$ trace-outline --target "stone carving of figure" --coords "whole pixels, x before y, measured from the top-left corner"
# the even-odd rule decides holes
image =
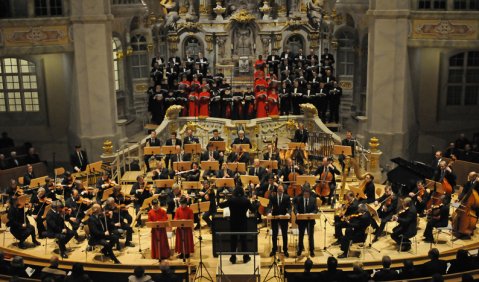
[[[165,27],[168,29],[172,30],[176,30],[176,23],[180,18],[178,13],[178,9],[177,4],[174,0],[162,0],[161,2],[160,0],[160,5],[164,8],[165,12]]]
[[[322,19],[323,7],[323,0],[308,0],[307,5],[307,14],[309,19],[312,23],[315,26],[319,26]]]
[[[236,54],[242,56],[248,56],[253,55],[253,44],[252,31],[248,28],[240,29],[239,27],[236,31],[235,36],[234,49]]]
[[[188,11],[187,15],[189,19],[195,19],[197,18],[197,14],[195,4],[196,6],[195,2],[199,1],[197,0],[189,0],[188,3]]]

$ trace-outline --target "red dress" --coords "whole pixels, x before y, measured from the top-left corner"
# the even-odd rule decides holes
[[[158,259],[160,253],[161,259],[166,259],[170,257],[170,250],[168,242],[167,234],[166,229],[162,228],[152,228],[151,233],[151,259]],[[161,208],[157,210],[151,209],[148,213],[148,221],[151,222],[163,221],[167,221],[168,219],[166,211]]]
[[[278,94],[275,92],[270,92],[268,95],[268,114],[271,115],[279,115],[279,106],[278,102],[279,100]]]
[[[189,93],[188,98],[188,116],[191,117],[197,117],[198,115],[198,100],[199,96],[197,92],[193,91]]]
[[[262,70],[258,70],[254,72],[254,80],[260,79],[264,79],[265,77],[265,75],[263,71]]]
[[[179,227],[176,231],[176,237],[175,252],[180,253],[189,254],[194,252],[194,248],[193,235],[192,228],[186,228],[180,229]],[[182,220],[186,219],[193,220],[194,218],[192,209],[188,207],[179,207],[175,212],[175,220]],[[184,253],[183,250],[183,243],[182,238],[184,235]]]
[[[256,104],[257,114],[257,118],[261,118],[269,116],[267,114],[266,106],[268,104],[266,103],[267,99],[267,93],[264,91],[259,91],[257,92],[256,93]]]
[[[199,116],[209,116],[209,111],[210,93],[207,91],[203,92],[202,91],[199,95]]]
[[[254,64],[255,69],[258,69],[258,66],[260,70],[263,71],[264,71],[265,65],[266,62],[263,60],[258,60],[260,59],[256,60],[255,65]]]

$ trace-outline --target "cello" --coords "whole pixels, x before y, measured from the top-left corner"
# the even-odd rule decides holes
[[[315,190],[317,194],[318,195],[322,197],[328,197],[330,194],[331,189],[330,187],[330,183],[331,183],[333,179],[333,175],[330,170],[329,167],[330,163],[328,159],[328,164],[323,170],[322,174],[320,175],[320,179],[318,184],[316,185]]]
[[[289,183],[290,181],[290,185],[288,186],[287,193],[291,198],[293,198],[301,194],[301,185],[299,185],[295,182],[297,182],[297,178],[299,175],[298,171],[297,173],[295,166],[297,165],[293,165],[293,170],[289,173],[288,178]]]
[[[475,230],[478,219],[476,212],[476,210],[479,206],[479,195],[475,189],[472,186],[470,189],[462,199],[459,203],[459,205],[452,215],[452,228],[453,232],[457,237],[461,235],[467,236],[471,236]]]

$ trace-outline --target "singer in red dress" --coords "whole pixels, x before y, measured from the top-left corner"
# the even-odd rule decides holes
[[[203,116],[208,117],[209,115],[209,111],[210,93],[208,92],[208,88],[206,87],[207,86],[203,87],[202,91],[199,95],[199,116]]]
[[[170,257],[170,250],[166,230],[165,228],[151,228],[151,259],[166,259]],[[156,199],[151,201],[153,207],[148,213],[148,221],[150,222],[167,221],[168,219],[166,211],[160,207],[158,200]]]
[[[192,228],[181,228],[183,229],[178,228],[176,231],[176,239],[175,252],[180,253],[180,257],[183,257],[185,254],[185,258],[189,258],[190,254],[194,252],[194,246]],[[180,200],[180,207],[176,209],[175,216],[175,220],[186,220],[184,219],[193,220],[194,218],[192,209],[187,206],[187,200],[184,196]]]
[[[191,117],[197,117],[198,115],[198,102],[199,94],[195,91],[191,91],[188,96],[188,116]]]
[[[266,110],[267,102],[267,95],[266,91],[264,91],[263,87],[260,87],[258,91],[256,93],[256,104],[257,118],[260,118],[267,117],[267,108]]]
[[[271,115],[279,115],[279,98],[275,88],[271,88],[271,89],[268,94],[268,114]]]

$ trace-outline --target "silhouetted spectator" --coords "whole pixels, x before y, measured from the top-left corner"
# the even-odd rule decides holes
[[[11,261],[10,268],[10,275],[19,277],[26,278],[28,277],[27,273],[25,271],[25,267],[23,258],[19,256],[14,256]]]
[[[443,276],[441,274],[437,273],[436,273],[433,275],[432,276],[431,282],[443,282],[444,280]]]
[[[9,137],[7,132],[2,132],[0,140],[0,148],[7,148],[16,146],[14,144],[14,140]]]
[[[452,273],[463,272],[473,269],[474,267],[472,260],[469,256],[469,255],[468,251],[461,249],[459,250],[458,250],[456,255],[456,259],[452,260],[451,263],[448,273]]]
[[[65,278],[65,282],[90,282],[92,281],[89,277],[84,271],[83,265],[79,263],[74,263],[72,267],[71,275],[70,275]]]
[[[327,262],[327,270],[320,272],[321,280],[324,281],[332,281],[330,282],[337,281],[344,281],[346,277],[343,271],[339,269],[338,271],[337,266],[338,262],[336,258],[329,256]]]
[[[151,276],[147,275],[145,275],[145,269],[141,266],[136,266],[134,269],[134,274],[129,276],[128,279],[129,282],[143,282],[152,281]]]
[[[463,274],[461,277],[461,281],[464,282],[473,282],[474,280],[474,278],[472,274],[466,273],[468,274]]]
[[[9,168],[9,164],[5,158],[5,155],[4,154],[0,154],[0,170],[8,169]]]
[[[44,281],[50,279],[57,282],[63,281],[66,275],[65,271],[58,268],[59,266],[59,257],[55,255],[50,258],[50,265],[46,267],[44,267],[41,271],[41,280]]]
[[[369,281],[369,275],[363,268],[363,266],[361,262],[354,262],[353,265],[353,272],[351,272],[348,276],[348,281],[354,281],[365,282]]]
[[[392,262],[390,257],[388,256],[383,256],[382,261],[383,268],[377,272],[375,273],[374,278],[375,281],[385,281],[396,280],[398,277],[398,273],[390,268]]]
[[[420,268],[422,276],[431,276],[436,273],[443,274],[446,272],[447,265],[445,261],[439,259],[439,252],[437,248],[432,248],[428,253],[429,261],[423,264]]]
[[[39,156],[36,152],[35,148],[34,147],[30,147],[28,150],[27,155],[25,159],[25,163],[32,164],[40,162],[40,160]]]
[[[9,262],[5,261],[4,256],[4,252],[2,251],[0,251],[0,273],[3,274],[9,274],[10,270],[10,266]]]
[[[312,273],[311,270],[313,266],[313,261],[309,258],[307,258],[304,264],[304,272],[295,276],[296,277],[292,280],[295,282],[301,282],[312,281],[310,282],[321,280],[320,278],[319,280],[319,274],[317,273]]]
[[[10,154],[10,162],[9,166],[12,168],[14,167],[18,167],[22,165],[22,164],[18,158],[17,159],[17,155],[16,151],[12,151]]]
[[[408,259],[407,259],[403,261],[403,267],[401,272],[399,276],[399,279],[409,279],[417,277],[419,275],[415,268],[412,260]]]
[[[464,133],[461,133],[459,137],[455,142],[455,147],[458,149],[464,149],[466,144],[471,144],[471,142],[466,138]]]
[[[161,273],[158,275],[154,277],[154,281],[157,282],[178,282],[182,280],[173,273],[173,272],[166,261],[163,261],[161,266],[160,267]]]

